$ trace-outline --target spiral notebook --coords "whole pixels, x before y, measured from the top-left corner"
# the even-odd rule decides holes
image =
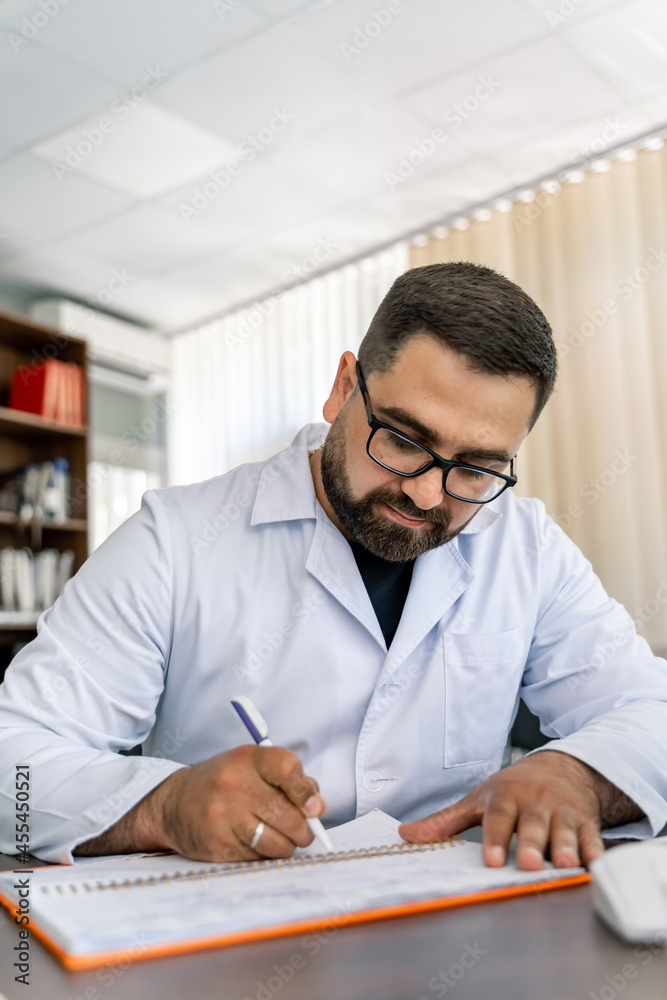
[[[321,928],[340,928],[363,922],[588,882],[590,876],[580,868],[558,870],[547,864],[541,872],[521,872],[511,864],[501,869],[488,869],[482,861],[481,845],[457,838],[425,845],[406,844],[398,835],[398,821],[377,809],[365,816],[328,831],[335,846],[334,853],[318,854],[316,843],[287,859],[224,864],[194,862],[178,855],[116,857],[25,872],[0,874],[0,900],[13,914],[18,902],[17,879],[30,879],[30,928],[69,969],[83,969],[119,961],[135,960],[292,934],[305,934]]]

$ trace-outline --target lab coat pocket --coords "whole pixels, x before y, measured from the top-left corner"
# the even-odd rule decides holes
[[[504,748],[522,677],[526,656],[523,627],[517,627],[508,631],[489,634],[447,634],[443,637],[445,682],[445,724],[443,766],[448,767],[479,763],[487,760]]]

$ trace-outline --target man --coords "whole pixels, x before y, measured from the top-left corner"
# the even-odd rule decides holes
[[[557,363],[550,328],[539,308],[519,287],[487,268],[461,262],[414,269],[397,280],[376,313],[358,354],[344,353],[323,412],[331,427],[309,425],[279,455],[201,484],[147,493],[143,507],[92,555],[11,666],[0,695],[2,850],[13,851],[12,778],[14,763],[31,766],[31,849],[45,859],[69,861],[72,855],[173,848],[196,859],[282,857],[313,839],[304,817],[322,815],[328,824],[344,822],[377,806],[403,819],[402,836],[418,842],[445,837],[482,822],[486,864],[502,865],[515,829],[519,867],[540,868],[547,845],[558,867],[590,862],[601,852],[600,827],[632,822],[639,837],[657,833],[667,820],[667,676],[620,606],[606,595],[589,565],[536,501],[516,499],[517,452],[553,389]],[[500,763],[521,692],[554,742],[504,770]],[[229,699],[249,694],[268,722],[275,748],[251,747]],[[143,742],[143,758],[117,754]]]

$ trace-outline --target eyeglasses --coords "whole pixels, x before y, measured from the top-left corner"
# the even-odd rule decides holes
[[[377,419],[371,411],[367,387],[358,361],[356,367],[358,381],[371,431],[367,442],[366,451],[373,461],[387,470],[404,477],[416,477],[435,467],[443,469],[443,491],[450,496],[469,503],[483,504],[495,499],[509,487],[515,487],[517,480],[515,468],[516,455],[510,460],[510,475],[461,462],[443,459],[430,449],[403,432]]]

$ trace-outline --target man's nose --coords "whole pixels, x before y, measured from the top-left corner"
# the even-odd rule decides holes
[[[403,478],[401,484],[403,492],[411,499],[416,506],[423,510],[428,510],[439,505],[442,501],[444,493],[443,488],[443,475],[442,470],[434,467],[421,475],[413,478]]]

